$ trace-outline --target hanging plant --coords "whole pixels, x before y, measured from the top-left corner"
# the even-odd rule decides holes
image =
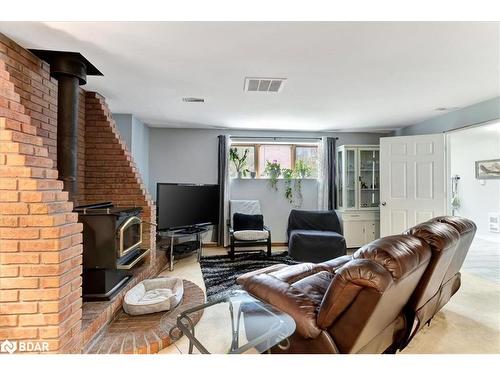
[[[273,162],[266,161],[266,166],[264,171],[265,175],[269,177],[269,184],[274,190],[278,191],[278,189],[277,185],[278,179],[281,174],[281,167],[277,160],[273,160]]]
[[[229,157],[230,159],[233,163],[235,167],[238,177],[239,178],[246,177],[247,173],[251,172],[246,167],[248,154],[250,150],[248,148],[244,150],[244,154],[240,157],[238,153],[237,148],[230,148]]]
[[[285,186],[285,190],[284,194],[286,199],[290,202],[288,203],[293,203],[292,179],[294,175],[294,171],[292,169],[286,168],[282,170]]]

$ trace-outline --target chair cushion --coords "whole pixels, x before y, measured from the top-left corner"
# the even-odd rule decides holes
[[[342,256],[346,255],[346,245],[344,237],[336,232],[326,231],[300,230],[294,230],[290,232],[289,243],[289,255],[295,260],[306,262],[312,262],[317,263],[327,261]]]
[[[252,230],[261,231],[264,229],[264,222],[263,215],[257,214],[253,215],[240,213],[235,213],[233,217],[233,227],[234,231]]]
[[[234,238],[238,240],[245,241],[251,241],[264,240],[268,238],[270,233],[266,230],[242,230],[240,231],[235,231],[234,234]]]

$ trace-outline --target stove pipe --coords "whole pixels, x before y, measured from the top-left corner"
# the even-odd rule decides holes
[[[79,86],[85,84],[87,75],[103,75],[79,53],[73,52],[38,50],[29,50],[33,53],[50,64],[50,75],[58,80],[58,104],[57,127],[57,167],[59,175],[59,179],[63,181],[65,191],[69,192],[69,200],[73,202],[78,193],[77,176],[77,157],[79,98]]]

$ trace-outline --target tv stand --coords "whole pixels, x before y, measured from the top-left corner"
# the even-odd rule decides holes
[[[160,231],[158,233],[160,237],[169,239],[170,243],[169,246],[159,246],[159,250],[165,251],[169,259],[169,270],[173,271],[174,267],[175,247],[181,247],[186,248],[176,255],[184,256],[192,253],[197,252],[198,263],[200,261],[202,252],[202,235],[209,231],[209,227],[191,227],[183,229]],[[175,245],[174,243],[176,239],[180,241],[188,237],[191,237],[196,236],[196,240],[190,240],[179,242]]]
[[[179,234],[191,235],[196,234],[201,232],[202,233],[207,231],[206,228],[207,227],[202,227],[192,226],[194,227],[190,227],[177,230],[176,233]]]

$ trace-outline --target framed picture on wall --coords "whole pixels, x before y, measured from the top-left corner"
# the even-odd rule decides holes
[[[475,164],[476,179],[500,179],[500,159],[494,159],[492,160],[486,160],[476,161]]]

